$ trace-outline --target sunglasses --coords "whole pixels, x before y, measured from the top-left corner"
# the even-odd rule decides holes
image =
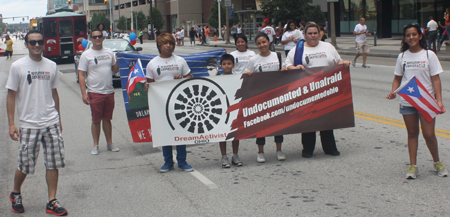
[[[103,35],[94,35],[96,36],[92,35],[91,38],[96,39],[103,38]]]
[[[27,42],[32,46],[35,46],[36,44],[36,43],[40,46],[44,45],[44,40],[31,40]]]
[[[420,28],[420,25],[417,23],[411,23],[413,24],[404,25],[403,29],[404,27],[405,29],[408,25],[411,26],[416,26]]]

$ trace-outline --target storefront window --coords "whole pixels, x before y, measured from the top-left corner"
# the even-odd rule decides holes
[[[392,0],[393,4],[392,7],[393,11],[392,24],[392,34],[402,34],[403,28],[405,25],[413,23],[417,23],[417,17],[415,11],[415,9],[414,0]]]

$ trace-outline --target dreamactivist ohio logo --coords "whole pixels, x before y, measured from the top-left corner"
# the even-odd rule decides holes
[[[185,80],[176,85],[169,95],[166,105],[166,118],[172,130],[183,128],[187,132],[194,134],[218,133],[220,132],[214,130],[228,124],[229,118],[229,113],[226,113],[229,103],[228,97],[226,95],[224,90],[215,82],[209,79],[202,77],[198,77]]]

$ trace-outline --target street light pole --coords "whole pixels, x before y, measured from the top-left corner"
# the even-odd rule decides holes
[[[131,32],[133,32],[133,23],[134,25],[133,20],[133,1],[131,1],[131,17],[130,15],[131,19]]]
[[[218,4],[218,28],[217,28],[219,35],[219,40],[222,36],[221,35],[221,0],[217,0]]]

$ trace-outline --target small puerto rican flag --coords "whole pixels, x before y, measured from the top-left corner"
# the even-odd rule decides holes
[[[140,60],[139,58],[130,71],[128,78],[127,87],[127,92],[130,102],[131,100],[131,98],[129,97],[131,93],[135,88],[137,83],[146,80],[145,76],[143,72],[142,65]]]
[[[402,85],[395,91],[422,114],[428,122],[432,121],[437,115],[442,113],[442,109],[437,103],[435,99],[420,82],[414,75],[411,79]]]

